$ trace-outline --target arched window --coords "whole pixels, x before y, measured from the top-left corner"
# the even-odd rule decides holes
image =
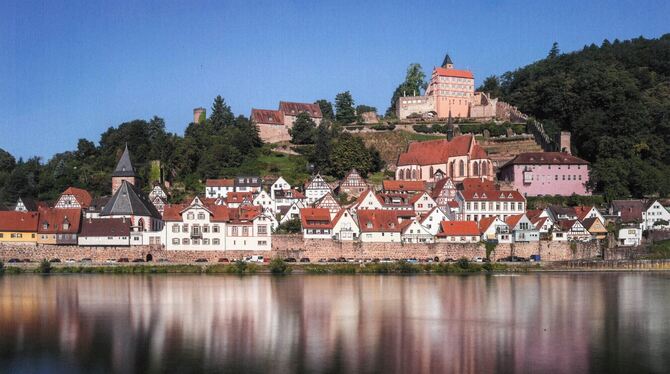
[[[479,162],[474,162],[473,165],[473,174],[474,176],[478,176],[479,174]]]
[[[454,162],[452,161],[449,166],[449,168],[448,173],[449,177],[453,177],[455,176],[454,173]]]
[[[423,169],[421,167],[419,170],[419,178],[417,179],[423,179],[422,172]]]
[[[416,179],[417,175],[416,174],[416,170],[412,170],[411,179],[414,179],[412,180]]]
[[[434,174],[434,170],[432,166],[430,166],[429,171],[429,178],[433,178]]]
[[[489,175],[488,174],[488,161],[483,161],[482,163],[481,170],[481,174],[485,176]]]
[[[463,160],[460,160],[459,165],[459,176],[465,176],[465,165]]]
[[[137,225],[139,227],[139,231],[144,231],[145,226],[144,219],[142,218],[140,218]]]

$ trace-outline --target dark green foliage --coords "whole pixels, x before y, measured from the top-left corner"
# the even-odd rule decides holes
[[[306,112],[302,112],[297,116],[292,128],[289,130],[291,137],[291,143],[296,144],[313,144],[315,139],[316,131],[316,124]]]
[[[470,265],[469,261],[465,258],[464,257],[459,259],[456,262],[456,266],[461,269],[467,269],[471,266]]]
[[[393,124],[385,124],[387,125],[381,124],[377,124],[370,127],[371,129],[378,131],[385,131],[394,130],[396,126]]]
[[[322,113],[323,119],[329,120],[331,121],[335,119],[332,103],[325,99],[320,99],[315,102],[315,104],[319,105],[319,107]]]
[[[333,144],[331,153],[329,174],[338,178],[342,178],[353,168],[357,169],[362,176],[366,177],[368,173],[379,171],[383,166],[383,162],[377,150],[373,148],[367,148],[360,137],[354,136],[349,133],[343,133]]]
[[[302,229],[300,219],[292,219],[279,225],[278,226],[275,231],[276,234],[287,234],[300,233]]]
[[[336,113],[335,118],[337,122],[344,125],[353,123],[357,120],[356,112],[354,108],[354,101],[350,92],[346,91],[336,95],[335,99],[335,103]]]
[[[52,269],[51,264],[47,259],[43,259],[39,264],[37,270],[37,272],[42,274],[46,274],[50,273]]]
[[[392,96],[390,105],[386,112],[386,117],[395,117],[396,113],[396,105],[399,98],[404,95],[410,96],[415,95],[420,95],[422,91],[426,89],[427,85],[425,78],[426,76],[422,69],[421,65],[417,63],[411,63],[407,69],[405,81],[396,88]]]
[[[502,89],[500,85],[500,80],[497,76],[493,75],[488,77],[483,81],[482,85],[478,87],[477,91],[484,92],[488,94],[494,98],[498,98],[502,96]]]
[[[271,273],[276,274],[286,274],[291,272],[291,268],[288,265],[283,259],[279,258],[273,258],[269,264],[269,266]]]
[[[0,274],[3,274],[4,272],[4,264],[1,260],[0,262]]]
[[[314,150],[312,160],[316,171],[317,171],[327,175],[330,163],[332,144],[332,134],[328,122],[324,120],[321,122],[316,131],[316,136]]]
[[[527,197],[528,209],[543,209],[551,205],[566,206],[591,206],[602,207],[605,203],[604,197],[600,195],[585,196],[577,195],[573,195],[569,196],[532,196]]]
[[[607,200],[631,196],[638,197],[658,194],[666,197],[670,191],[670,184],[663,182],[670,180],[670,63],[670,33],[656,39],[639,38],[628,41],[614,43],[604,42],[601,47],[587,46],[580,51],[567,54],[559,54],[558,47],[554,47],[547,58],[512,72],[508,72],[501,77],[502,99],[515,105],[522,111],[555,128],[552,132],[563,130],[571,131],[573,148],[578,156],[592,162],[591,183],[596,190],[604,193]]]
[[[484,243],[486,251],[486,258],[489,259],[491,254],[495,249],[497,245],[497,243],[496,242],[486,241]]]

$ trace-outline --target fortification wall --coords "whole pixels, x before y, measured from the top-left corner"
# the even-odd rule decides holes
[[[416,258],[420,259],[437,257],[441,260],[448,259],[486,257],[486,248],[482,243],[464,244],[438,243],[428,244],[339,242],[330,240],[303,239],[300,235],[276,235],[272,237],[272,251],[212,251],[174,250],[168,251],[159,247],[144,246],[130,247],[88,247],[41,245],[37,246],[21,245],[0,245],[0,260],[5,262],[12,258],[36,260],[59,258],[62,262],[68,259],[80,260],[88,257],[95,262],[104,262],[109,259],[127,258],[131,261],[139,258],[146,260],[148,254],[154,261],[165,259],[176,263],[193,261],[202,258],[215,263],[219,258],[238,259],[251,255],[263,255],[267,257],[298,258],[308,257],[312,261],[341,257],[359,259],[389,258],[393,259]],[[600,254],[600,247],[594,243],[583,243],[571,244],[564,242],[541,241],[532,243],[498,244],[490,256],[493,261],[512,255],[523,257],[539,254],[544,261],[557,261],[594,258]]]
[[[288,130],[286,126],[279,125],[259,124],[257,126],[259,130],[259,135],[262,140],[267,143],[275,143],[283,141],[289,141],[291,138],[289,134]]]

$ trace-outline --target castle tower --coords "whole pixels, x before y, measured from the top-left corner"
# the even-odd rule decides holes
[[[128,148],[126,143],[124,151],[112,175],[112,195],[117,191],[122,184],[123,181],[126,181],[133,185],[137,184],[136,183],[136,174],[131,162]]]
[[[198,107],[193,109],[193,123],[200,123],[201,121],[201,117],[206,116],[206,109],[202,107]]]
[[[449,69],[453,69],[453,63],[448,53],[445,56],[445,57],[441,66],[442,68]]]

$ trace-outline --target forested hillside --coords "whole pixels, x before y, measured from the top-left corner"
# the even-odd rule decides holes
[[[480,89],[489,92],[517,106],[523,112],[531,115],[543,122],[548,131],[568,130],[572,132],[573,152],[592,162],[592,184],[609,199],[632,196],[638,197],[659,194],[666,197],[670,192],[670,33],[656,39],[637,39],[626,41],[604,41],[599,47],[593,44],[573,53],[561,54],[556,43],[546,58],[502,76],[487,78]]]

